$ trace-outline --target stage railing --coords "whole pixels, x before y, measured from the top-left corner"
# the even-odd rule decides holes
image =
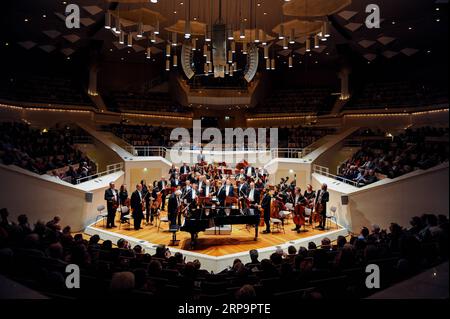
[[[280,158],[303,158],[314,150],[311,148],[279,148],[263,150],[259,150],[256,148],[245,148],[247,149],[232,151],[224,151],[223,154],[232,154],[234,153],[239,154],[266,152],[270,152],[271,159]],[[127,146],[125,150],[134,156],[139,157],[147,157],[156,156],[165,157],[172,149],[160,146]],[[187,147],[181,151],[190,153],[195,154],[199,153],[199,150],[193,150]],[[221,152],[212,152],[204,151],[205,155],[215,154],[219,154]],[[246,157],[243,159],[247,159]]]
[[[104,176],[109,175],[114,173],[119,172],[123,170],[124,164],[122,163],[116,163],[118,164],[114,164],[108,165],[105,171],[92,175],[76,179],[76,184],[80,184],[88,181],[94,179]]]
[[[314,164],[313,167],[313,173],[314,173],[330,178],[334,179],[353,186],[356,187],[358,187],[358,183],[356,182],[337,175],[332,174],[329,172],[329,168]]]
[[[165,158],[168,149],[164,147],[154,146],[128,146],[124,149],[134,156],[139,157],[151,157],[156,156]]]

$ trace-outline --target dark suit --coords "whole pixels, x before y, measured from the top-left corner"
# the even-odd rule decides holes
[[[245,195],[246,197],[249,188],[247,184],[245,183],[244,183],[241,188],[241,185],[238,186],[238,196],[241,197]]]
[[[150,206],[151,194],[148,194],[148,187],[145,185],[143,185],[142,190],[142,195],[144,198],[146,214],[145,218],[147,223],[148,223],[150,218],[151,212]]]
[[[260,200],[260,191],[256,189],[256,187],[255,186],[253,197],[253,201],[250,201],[250,203],[251,205],[258,204],[259,206]],[[249,188],[248,187],[247,194],[247,198],[251,199],[249,197],[250,195],[251,189]]]
[[[189,166],[182,166],[180,169],[180,174],[186,174],[190,172],[190,170]]]
[[[107,188],[109,189],[105,190],[104,198],[107,202],[107,214],[108,212],[106,227],[108,228],[115,227],[114,222],[116,213],[116,209],[114,208],[114,204],[119,202],[119,195],[117,190],[114,190],[114,192],[111,188]],[[116,200],[117,202],[114,201]]]
[[[131,207],[133,211],[132,215],[134,220],[134,229],[136,230],[140,229],[142,218],[143,220],[144,216],[142,208],[142,200],[140,196],[138,191],[136,189],[136,191],[132,193],[131,200]],[[143,193],[142,196],[144,195]]]
[[[323,208],[322,212],[321,213],[321,221],[319,227],[324,228],[325,228],[326,219],[327,209],[327,204],[329,201],[329,192],[327,191],[320,190],[317,192],[316,199],[316,203],[318,202],[319,198],[323,192],[322,198],[320,202],[322,204]]]
[[[218,195],[219,196],[217,196],[221,206],[224,207],[225,205],[225,201],[227,196],[226,193],[226,186],[223,186],[220,191]],[[229,192],[228,197],[234,197],[234,189],[232,185],[230,185],[229,188]]]
[[[272,197],[267,193],[266,193],[263,198],[261,205],[262,208],[264,212],[264,221],[266,225],[266,231],[269,232],[270,232],[270,219],[271,201]]]
[[[254,167],[247,167],[245,170],[245,174],[250,177],[253,176],[257,175],[256,174],[255,169]],[[250,175],[248,175],[248,174],[249,168],[251,172],[250,171]]]
[[[168,205],[168,216],[170,223],[171,226],[176,224],[177,222],[178,205],[178,201],[176,196],[175,193],[174,193],[169,196]],[[178,220],[179,226],[181,223],[181,216],[179,216]]]

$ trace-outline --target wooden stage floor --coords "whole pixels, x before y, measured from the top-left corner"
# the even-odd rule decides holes
[[[259,227],[259,234],[257,242],[254,239],[254,228],[247,230],[244,225],[233,225],[231,235],[207,235],[204,233],[199,233],[197,246],[194,250],[190,249],[190,234],[182,231],[177,233],[177,238],[180,242],[177,248],[216,257],[231,254],[246,252],[252,249],[259,249],[287,243],[293,240],[303,239],[317,235],[325,235],[328,233],[343,228],[336,228],[336,224],[332,223],[330,229],[325,231],[314,229],[309,226],[299,234],[291,230],[294,226],[291,220],[285,226],[285,233],[281,233],[261,234],[265,227]],[[168,223],[162,223],[159,232],[155,224],[152,226],[143,224],[141,230],[134,230],[132,225],[129,229],[127,224],[122,224],[121,229],[117,228],[107,229],[107,231],[121,235],[127,236],[157,244],[169,245],[173,235],[167,231],[168,227]],[[106,230],[103,226],[103,221],[100,221],[92,227],[95,228]],[[116,225],[120,224],[116,221]]]

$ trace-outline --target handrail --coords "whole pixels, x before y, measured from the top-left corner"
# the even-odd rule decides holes
[[[76,179],[76,184],[80,184],[90,180],[104,176],[118,172],[123,170],[123,163],[119,163],[115,164],[107,165],[106,171],[105,171],[92,175]]]
[[[270,152],[271,158],[303,158],[314,150],[311,148],[278,148],[261,150],[257,148],[246,148],[242,150],[228,151],[225,150],[225,153],[231,153],[254,152]],[[132,155],[138,157],[146,157],[155,156],[166,157],[166,154],[170,152],[173,149],[160,146],[128,146],[124,149]],[[198,151],[187,145],[182,151]],[[208,151],[204,151],[205,154],[208,154]]]
[[[354,181],[350,180],[340,176],[329,173],[329,168],[314,164],[313,167],[313,173],[314,173],[327,177],[334,179],[353,186],[356,187],[358,187],[358,183]]]

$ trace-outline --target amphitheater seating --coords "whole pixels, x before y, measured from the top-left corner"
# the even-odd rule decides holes
[[[0,78],[0,98],[12,101],[48,104],[49,103],[61,106],[67,105],[74,106],[94,106],[94,105],[81,85],[74,80],[69,78],[64,78],[56,76],[26,75],[17,74],[7,77]]]
[[[256,107],[253,111],[256,113],[302,113],[325,114],[330,112],[337,98],[331,95],[331,90],[327,88],[300,88],[302,89],[297,89],[275,90],[266,100],[262,105]]]
[[[439,83],[427,83],[407,81],[394,81],[390,82],[380,82],[368,83],[360,89],[353,93],[353,97],[349,103],[345,106],[344,110],[379,108],[402,108],[448,104],[448,88]]]
[[[170,112],[183,113],[188,111],[187,109],[175,103],[169,93],[159,92],[135,93],[115,91],[109,94],[105,94],[104,97],[106,104],[111,111],[120,112]]]
[[[96,165],[80,151],[74,147],[75,139],[86,134],[81,129],[65,127],[61,128],[52,128],[48,130],[40,130],[33,128],[26,124],[13,122],[2,122],[0,125],[0,133],[2,137],[0,144],[0,162],[6,165],[15,165],[38,174],[50,173],[56,178],[75,183],[77,178],[89,176],[97,172]]]
[[[353,156],[342,164],[340,168],[340,177],[357,182],[359,186],[364,186],[377,181],[381,176],[385,176],[389,178],[395,178],[418,169],[427,169],[437,165],[443,162],[447,162],[449,158],[449,149],[448,145],[449,135],[448,128],[444,129],[427,127],[405,130],[405,132],[396,136],[386,136],[386,133],[380,132],[363,131],[355,134],[352,138],[360,141],[361,149],[356,152]]]
[[[237,259],[232,266],[217,274],[211,274],[202,269],[199,262],[184,262],[182,254],[178,253],[170,257],[164,256],[166,247],[159,246],[155,255],[146,254],[136,247],[132,250],[126,241],[120,240],[116,249],[109,240],[99,244],[99,238],[91,237],[88,242],[79,234],[73,237],[66,228],[61,232],[50,229],[43,223],[38,223],[33,231],[26,223],[12,224],[3,208],[0,223],[1,232],[16,235],[2,238],[0,249],[0,272],[17,281],[50,297],[60,299],[110,297],[141,299],[157,297],[207,301],[258,297],[281,298],[294,295],[303,299],[320,298],[334,299],[366,297],[374,292],[365,287],[365,265],[375,263],[381,267],[383,289],[448,259],[448,219],[444,216],[425,215],[415,218],[411,229],[404,229],[393,223],[388,231],[370,233],[365,227],[357,237],[352,237],[349,242],[342,235],[335,246],[328,245],[311,249],[301,248],[297,254],[284,257],[275,253],[268,259],[245,266]],[[69,263],[77,263],[81,268],[81,289],[65,289],[65,266]],[[134,285],[122,290],[117,290],[117,273],[132,272]],[[240,290],[244,286],[253,293],[244,295]],[[45,233],[44,237],[35,236]]]

